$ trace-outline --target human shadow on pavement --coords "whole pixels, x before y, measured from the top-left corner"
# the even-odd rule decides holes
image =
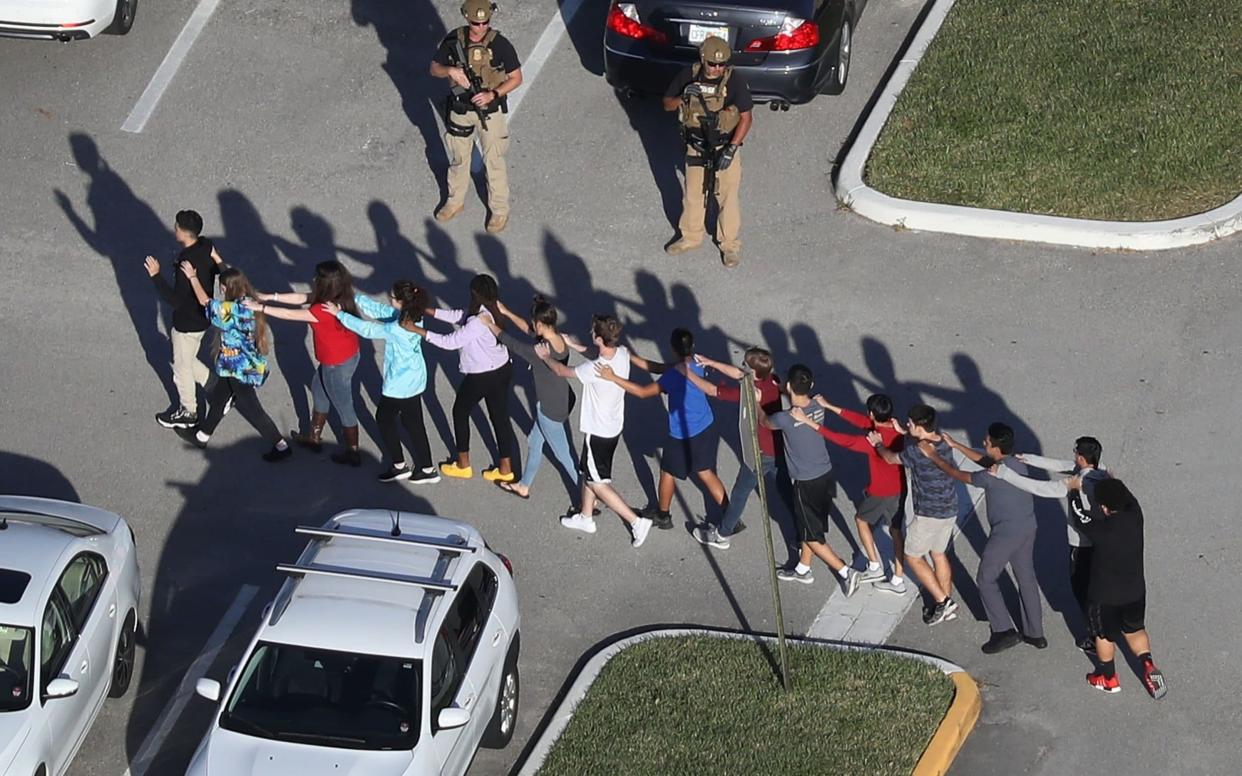
[[[274,571],[276,563],[294,561],[307,541],[293,533],[297,524],[319,525],[332,515],[349,508],[378,508],[430,513],[430,504],[406,487],[381,484],[369,472],[334,466],[331,476],[304,464],[309,455],[299,452],[286,462],[272,466],[259,459],[265,443],[255,437],[224,446],[209,446],[203,453],[205,468],[188,479],[172,472],[168,484],[180,492],[181,511],[172,518],[156,567],[143,569],[152,589],[146,644],[125,743],[129,762],[134,760],[161,713],[183,683],[191,687],[198,676],[186,675],[226,613],[237,604],[244,605],[245,614],[225,639],[217,660],[202,668],[205,675],[223,682],[253,633],[259,613],[285,578]],[[207,701],[192,697],[172,733],[148,762],[147,774],[182,773],[215,708]]]
[[[54,193],[57,203],[84,242],[111,264],[122,306],[128,315],[148,366],[164,386],[172,402],[174,397],[171,367],[171,345],[160,322],[170,317],[143,265],[144,256],[153,255],[160,260],[162,272],[167,279],[176,271],[175,258],[180,249],[174,239],[170,226],[176,211],[196,203],[178,203],[162,216],[136,194],[127,182],[103,157],[94,139],[85,133],[72,132],[68,139],[76,165],[88,177],[86,201],[91,223],[78,212],[67,195],[58,188]]]
[[[27,496],[55,499],[72,502],[81,502],[76,489],[65,475],[57,468],[46,461],[9,451],[0,451],[0,494]]]
[[[448,91],[443,82],[431,76],[429,70],[432,57],[448,31],[434,3],[424,0],[402,3],[387,2],[383,0],[351,0],[352,18],[358,26],[373,28],[387,55],[383,68],[400,96],[403,109],[408,119],[421,135],[428,171],[435,176],[442,200],[447,194],[446,174],[448,161],[440,134],[439,115]]]

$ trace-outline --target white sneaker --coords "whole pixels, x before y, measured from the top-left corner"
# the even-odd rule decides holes
[[[874,582],[873,589],[903,596],[906,592],[907,588],[904,582],[894,583],[891,579]]]
[[[693,536],[699,543],[721,549],[728,549],[731,545],[729,539],[720,535],[716,527],[709,525],[704,525],[693,530]]]
[[[648,518],[638,517],[631,526],[633,535],[632,544],[633,548],[639,548],[644,543],[653,524],[652,520]],[[592,520],[592,522],[592,532],[594,529]]]
[[[560,517],[560,522],[564,527],[581,531],[589,534],[593,534],[597,531],[595,522],[593,518],[584,516],[580,512]]]

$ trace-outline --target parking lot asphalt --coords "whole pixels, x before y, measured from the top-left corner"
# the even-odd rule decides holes
[[[1063,624],[1056,504],[1044,505],[1041,554],[1051,649],[979,656],[986,630],[965,586],[963,597],[974,614],[929,632],[913,614],[890,640],[962,663],[984,682],[984,716],[953,772],[1055,774],[1106,769],[1139,774],[1227,774],[1240,707],[1228,681],[1238,626],[1223,592],[1237,567],[1230,468],[1238,447],[1228,423],[1239,411],[1237,242],[1161,254],[1102,253],[914,234],[876,226],[834,206],[831,165],[921,8],[909,0],[871,4],[858,26],[848,92],[779,114],[760,109],[743,157],[743,266],[727,272],[709,248],[671,260],[661,253],[679,209],[678,141],[673,122],[651,101],[618,99],[600,77],[603,3],[582,4],[513,118],[510,166],[515,211],[501,239],[484,234],[481,201],[445,227],[434,223],[445,162],[436,115],[443,88],[425,75],[432,47],[457,20],[456,3],[419,1],[399,7],[373,0],[310,6],[270,0],[220,4],[141,134],[119,128],[195,5],[183,0],[141,7],[132,35],[66,46],[0,40],[0,148],[4,150],[0,243],[7,282],[0,284],[0,490],[78,499],[125,515],[135,527],[144,577],[144,638],[134,690],[106,707],[72,768],[75,776],[124,774],[179,694],[185,676],[248,586],[258,588],[206,672],[221,679],[237,659],[278,582],[273,566],[299,552],[291,528],[355,505],[429,511],[470,520],[515,564],[523,614],[522,701],[516,738],[507,751],[479,753],[471,773],[507,773],[582,654],[619,633],[651,624],[688,623],[769,631],[774,629],[760,531],[744,533],[728,552],[707,553],[679,525],[633,551],[619,521],[603,520],[595,537],[567,533],[553,522],[569,498],[549,466],[529,503],[517,501],[478,481],[424,487],[379,485],[375,426],[364,419],[364,468],[352,471],[301,451],[280,467],[259,461],[262,444],[239,419],[227,420],[204,455],[153,423],[171,388],[163,313],[140,262],[147,253],[172,259],[171,218],[179,208],[198,208],[221,252],[267,290],[304,289],[316,262],[337,256],[353,270],[360,290],[380,294],[397,276],[421,279],[443,304],[462,304],[471,274],[491,271],[511,306],[545,291],[581,332],[594,311],[621,314],[640,353],[656,355],[673,325],[693,328],[705,354],[736,357],[747,344],[765,343],[783,366],[801,360],[816,372],[819,391],[850,407],[883,388],[905,406],[920,397],[941,408],[944,426],[978,442],[988,421],[1005,418],[1018,429],[1018,446],[1059,454],[1082,432],[1102,438],[1107,462],[1128,479],[1148,512],[1149,626],[1172,692],[1155,706],[1126,673],[1121,697],[1092,694],[1081,682],[1087,669]],[[276,322],[275,371],[260,397],[282,429],[307,416],[310,356],[302,328]],[[656,403],[631,399],[618,488],[637,506],[651,494],[664,417]],[[207,724],[209,704],[193,698],[153,749],[147,774],[180,774]],[[495,20],[524,57],[537,42],[554,9],[542,3],[503,5]],[[444,454],[455,359],[428,354],[438,399],[428,408],[434,453]],[[783,591],[787,627],[804,633],[830,593],[825,580]],[[722,477],[736,473],[733,409],[720,406]],[[833,454],[847,495],[857,495],[866,473],[859,461]],[[674,511],[683,518],[704,513],[702,495],[683,484]],[[523,377],[512,403],[516,426],[529,426],[530,383]],[[367,358],[358,372],[369,407],[378,396],[379,369]],[[968,531],[958,553],[973,574],[978,533]]]

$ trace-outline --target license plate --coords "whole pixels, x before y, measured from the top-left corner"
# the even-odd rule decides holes
[[[729,27],[710,25],[689,24],[688,37],[688,41],[693,44],[700,44],[705,41],[708,37],[715,36],[729,43]]]

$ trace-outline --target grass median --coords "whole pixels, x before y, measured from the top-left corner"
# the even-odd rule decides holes
[[[643,641],[617,654],[604,667],[545,760],[540,776],[682,774],[739,776],[856,773],[872,776],[909,776],[953,699],[953,684],[942,672],[924,663],[880,652],[854,652],[790,645],[793,691],[784,693],[762,648],[753,641],[710,637],[668,637]]]
[[[867,184],[885,193],[907,199],[1073,217],[1133,221],[1173,218],[1205,211],[1235,198],[1242,189],[1242,144],[1238,140],[1242,117],[1242,1],[1230,0],[958,0],[898,100],[866,167]]]

